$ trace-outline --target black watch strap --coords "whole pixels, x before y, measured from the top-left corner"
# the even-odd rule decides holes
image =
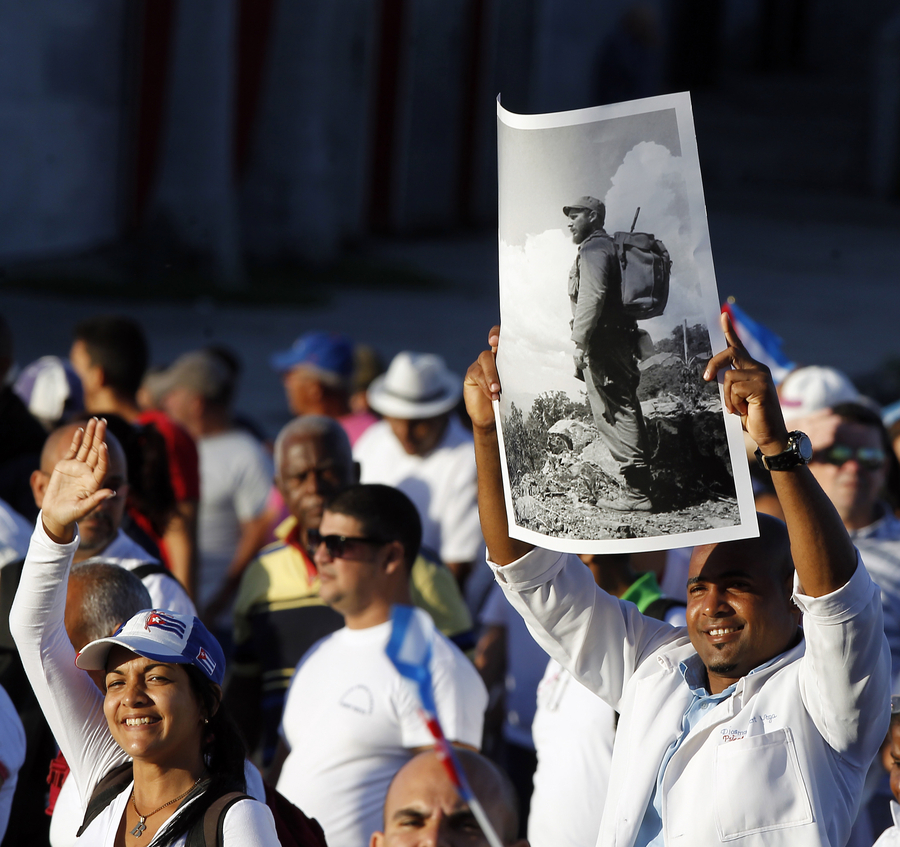
[[[808,464],[812,455],[812,448],[811,443],[807,435],[800,431],[793,431],[788,434],[788,443],[786,449],[781,453],[771,456],[764,456],[758,447],[755,453],[757,460],[762,467],[769,471],[780,471],[789,470],[795,467]]]

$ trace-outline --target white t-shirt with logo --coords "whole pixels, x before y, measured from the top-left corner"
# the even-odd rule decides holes
[[[323,826],[329,847],[357,847],[367,844],[373,831],[382,830],[382,810],[387,788],[396,771],[412,756],[415,748],[433,745],[433,738],[420,715],[418,701],[384,653],[391,631],[391,622],[368,628],[339,630],[315,644],[299,663],[286,698],[281,733],[290,750],[276,788]],[[432,675],[439,720],[448,739],[480,748],[487,692],[473,664],[450,642],[437,632],[433,649]]]

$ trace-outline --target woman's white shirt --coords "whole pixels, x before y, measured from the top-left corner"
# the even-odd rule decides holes
[[[32,537],[10,618],[10,625],[22,662],[46,719],[71,769],[69,779],[74,779],[84,809],[96,784],[112,769],[129,759],[112,737],[103,710],[103,696],[86,672],[75,666],[75,652],[63,627],[68,573],[78,542],[78,534],[70,544],[57,544],[46,535],[39,515]],[[226,845],[233,831],[232,847],[280,847],[271,813],[265,804],[247,799],[232,806],[225,818]],[[79,841],[79,845],[96,845],[100,847],[111,845],[129,794],[128,790],[114,800],[92,824]],[[92,833],[109,833],[109,828],[97,823],[102,819],[115,822],[109,840],[95,840]]]

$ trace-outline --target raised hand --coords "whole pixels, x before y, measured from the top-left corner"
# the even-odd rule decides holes
[[[782,452],[787,446],[788,436],[774,382],[769,369],[751,357],[738,337],[727,314],[720,315],[728,347],[710,360],[704,373],[704,380],[713,381],[719,372],[730,365],[731,369],[725,371],[723,382],[725,407],[729,413],[740,415],[743,427],[765,455],[772,455]]]
[[[93,417],[84,428],[76,431],[69,449],[53,470],[44,496],[42,508],[42,522],[49,536],[58,543],[68,543],[74,536],[74,525],[103,501],[115,495],[115,491],[101,487],[108,470],[108,450],[104,439],[106,428],[106,422]]]
[[[494,414],[491,401],[499,398],[500,386],[498,373],[496,367],[496,354],[499,341],[500,326],[494,326],[490,331],[488,341],[491,349],[483,351],[467,371],[464,382],[464,397],[466,408],[474,428],[485,430],[493,429],[495,424]]]

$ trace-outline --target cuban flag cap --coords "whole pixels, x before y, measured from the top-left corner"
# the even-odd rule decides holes
[[[114,645],[122,646],[145,658],[171,663],[192,664],[202,671],[209,680],[219,685],[223,682],[225,667],[225,657],[220,645],[197,617],[180,614],[166,610],[153,609],[141,611],[124,624],[110,637],[96,640],[88,644],[76,657],[76,666],[86,670],[105,670],[107,656]]]

